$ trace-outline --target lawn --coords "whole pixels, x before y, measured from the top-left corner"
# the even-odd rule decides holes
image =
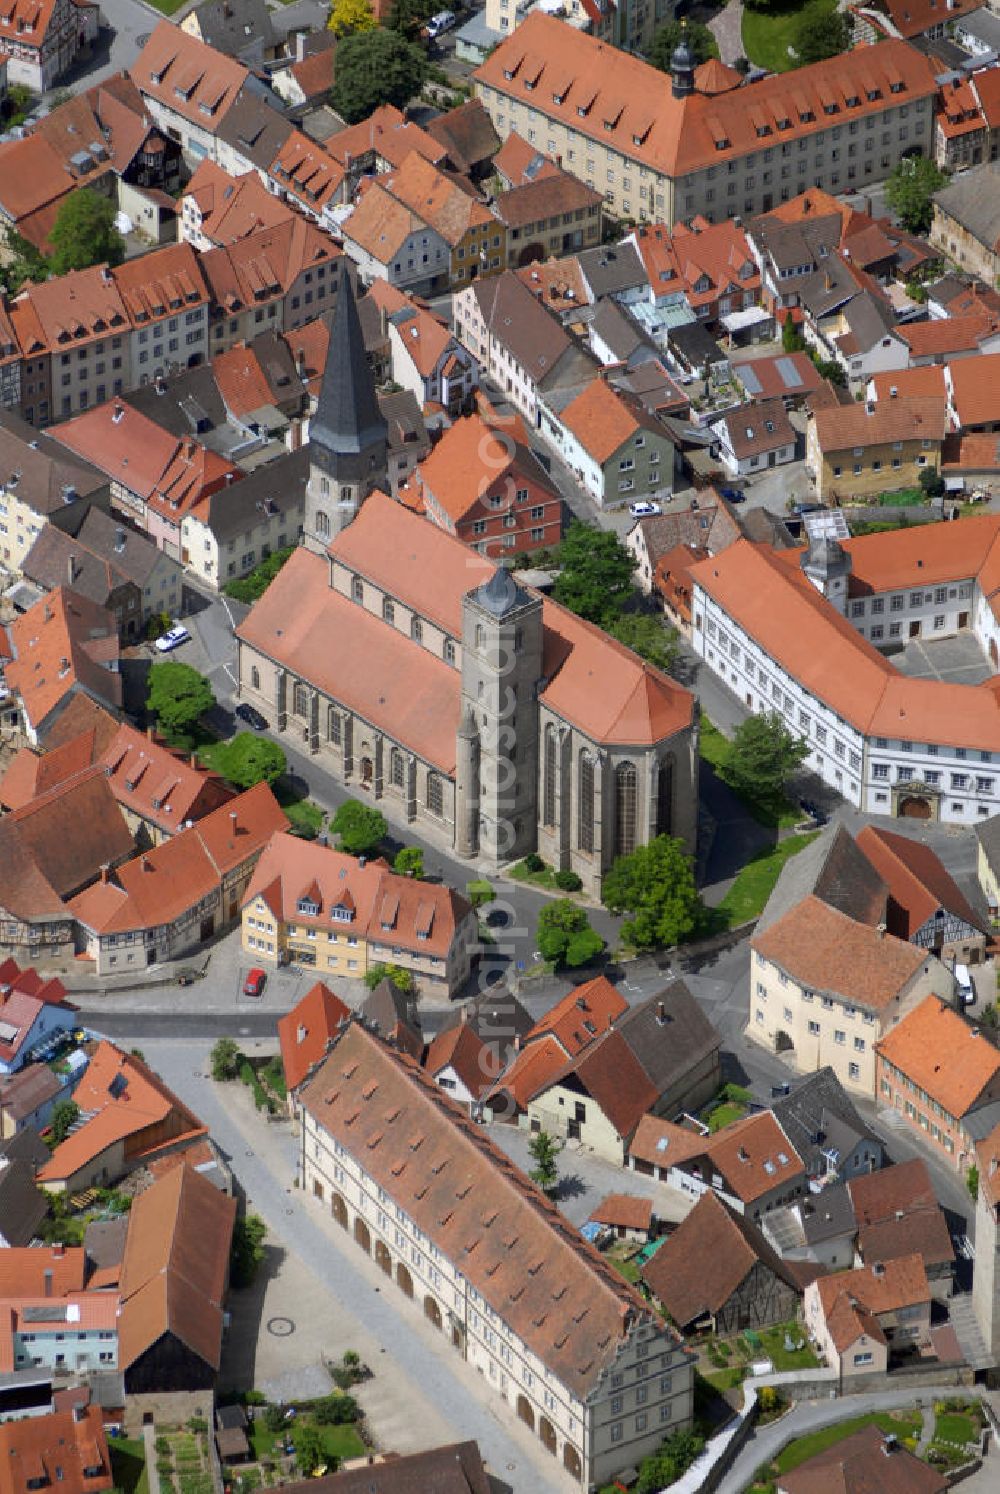
[[[790,1472],[808,1459],[834,1445],[866,1426],[875,1424],[887,1433],[892,1433],[913,1444],[919,1436],[921,1425],[920,1412],[906,1410],[898,1412],[877,1412],[864,1415],[823,1428],[794,1440],[779,1453],[774,1464],[779,1474]]]
[[[529,885],[549,890],[557,890],[554,878],[554,870],[546,864],[542,870],[533,872],[528,870],[526,863],[522,860],[509,869],[507,873],[511,878]]]
[[[366,1451],[364,1442],[353,1424],[320,1428],[324,1454],[329,1459],[343,1460],[362,1456]]]
[[[964,1445],[977,1442],[979,1434],[979,1420],[966,1412],[941,1410],[936,1409],[933,1441]]]
[[[803,4],[759,11],[745,6],[743,11],[742,28],[743,50],[749,61],[771,72],[783,72],[795,67],[797,61],[789,54],[788,47],[793,44],[795,32]],[[817,0],[817,4],[832,12],[836,9],[836,0]]]
[[[114,1486],[124,1494],[148,1494],[149,1487],[146,1467],[144,1443],[142,1439],[132,1440],[112,1437],[109,1441]]]
[[[789,859],[801,851],[817,837],[818,831],[787,837],[775,846],[758,853],[741,869],[732,885],[714,911],[721,928],[735,928],[758,917],[763,910],[772,892],[782,868]]]
[[[804,819],[802,813],[784,797],[776,803],[747,797],[733,789],[755,820],[759,823],[772,828],[790,828]],[[732,751],[732,743],[704,714],[701,719],[699,737],[699,749],[702,759],[709,764],[722,781],[726,781],[726,771]]]
[[[930,503],[928,497],[920,487],[883,492],[879,497],[878,502],[880,506],[926,506]]]
[[[745,1366],[734,1366],[707,1372],[701,1372],[701,1378],[720,1393],[725,1393],[742,1383],[746,1373]]]
[[[170,16],[180,9],[185,0],[150,0],[150,2],[155,9],[165,16]]]
[[[771,1361],[776,1371],[789,1371],[817,1367],[819,1362],[809,1343],[804,1327],[794,1322],[758,1330],[763,1352]],[[786,1333],[793,1342],[803,1342],[803,1347],[797,1350],[789,1350],[785,1345]]]
[[[747,1112],[747,1105],[750,1099],[750,1091],[737,1084],[730,1083],[725,1085],[701,1113],[701,1119],[708,1124],[710,1131],[714,1133],[723,1127],[743,1118]]]

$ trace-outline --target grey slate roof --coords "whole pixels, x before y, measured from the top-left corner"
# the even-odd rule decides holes
[[[263,60],[264,54],[273,50],[279,44],[264,0],[205,0],[196,10],[199,27],[203,41],[224,54],[245,62]]]
[[[244,532],[256,518],[260,505],[271,504],[283,515],[304,511],[304,494],[309,472],[309,451],[307,446],[281,456],[272,462],[257,468],[241,480],[222,487],[205,500],[208,511],[207,524],[218,541],[222,542]],[[297,527],[288,533],[287,542],[294,545],[298,536]]]
[[[142,589],[162,554],[150,540],[101,510],[91,507],[77,535],[69,535],[49,524],[42,528],[22,565],[24,575],[48,591],[68,582],[74,589],[101,605],[106,605],[111,593],[128,583]],[[163,557],[180,575],[181,568],[176,562]],[[70,584],[69,569],[71,558],[73,562],[73,578]]]
[[[80,458],[70,453],[45,433],[39,431],[10,411],[0,411],[0,475],[6,480],[18,473],[14,487],[19,498],[38,513],[49,514],[62,511],[77,498],[97,493],[108,486],[107,477]]]
[[[0,1236],[10,1248],[29,1245],[48,1210],[47,1196],[34,1183],[34,1168],[26,1161],[0,1156]]]
[[[310,444],[316,444],[335,455],[354,455],[387,438],[386,424],[376,397],[373,378],[368,364],[353,283],[349,275],[342,273],[328,348],[327,357],[317,408],[310,421]]]
[[[217,133],[219,137],[252,162],[255,167],[266,170],[270,167],[294,129],[293,124],[253,90],[245,87],[240,92],[220,123]]]
[[[601,245],[582,251],[576,256],[580,269],[592,299],[596,302],[607,296],[614,296],[630,289],[647,286],[648,280],[641,258],[633,245]]]
[[[93,1220],[86,1226],[83,1242],[87,1258],[98,1269],[119,1265],[123,1259],[128,1225],[128,1214],[113,1219],[103,1220]]]
[[[786,862],[756,927],[759,935],[809,895],[814,895],[846,916],[873,927],[884,919],[888,888],[843,825],[835,824],[828,827],[819,837],[796,856]]]
[[[496,1050],[500,1062],[499,1073],[511,1057],[516,1039],[523,1039],[534,1025],[534,1018],[502,982],[463,1004],[449,1014],[439,1031],[448,1031],[464,1019],[484,1045]]]
[[[661,1095],[722,1045],[720,1036],[682,980],[676,980],[642,1003],[630,1007],[614,1025],[626,1042],[653,1085]]]
[[[726,355],[701,322],[692,322],[670,328],[668,335],[668,343],[671,350],[677,353],[689,369],[699,369],[706,364],[712,365],[727,362]]]
[[[958,222],[990,251],[995,251],[1000,241],[1000,162],[987,162],[962,174],[934,195],[934,202],[947,214]]]
[[[227,412],[209,363],[130,391],[121,397],[125,403],[143,414],[174,436],[180,438],[202,435],[227,422]]]
[[[802,1160],[809,1176],[815,1176],[825,1170],[823,1154],[831,1143],[831,1131],[836,1126],[836,1143],[842,1152],[849,1134],[866,1141],[876,1148],[884,1159],[884,1145],[862,1119],[831,1067],[826,1066],[796,1083],[789,1094],[774,1100],[770,1108]]]

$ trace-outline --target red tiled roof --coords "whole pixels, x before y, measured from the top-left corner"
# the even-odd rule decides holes
[[[59,1487],[62,1494],[95,1494],[112,1488],[114,1481],[101,1407],[95,1404],[80,1408],[79,1414],[73,1409],[54,1411],[38,1416],[29,1416],[0,1423],[0,1494],[26,1494],[41,1487]]]
[[[169,112],[178,114],[210,134],[216,131],[249,76],[246,67],[186,32],[169,20],[162,20],[154,29],[130,68],[131,77],[143,94],[153,99]]]
[[[648,1231],[652,1225],[653,1203],[650,1198],[638,1195],[625,1193],[612,1193],[607,1195],[599,1202],[590,1215],[590,1220],[604,1225],[642,1231]]]
[[[317,981],[289,1012],[279,1019],[277,1029],[287,1089],[290,1093],[299,1086],[309,1071],[322,1057],[341,1024],[349,1017],[351,1009],[322,982]]]
[[[985,920],[974,911],[963,893],[931,848],[908,837],[867,824],[857,835],[856,842],[889,888],[890,898],[888,921],[890,932],[904,939],[916,939],[921,928],[941,910],[984,934],[989,931]]]
[[[960,1120],[1000,1072],[1000,1052],[979,1034],[952,1008],[932,994],[927,997],[878,1042],[877,1051],[883,1061],[890,1063],[942,1108],[951,1117]]]

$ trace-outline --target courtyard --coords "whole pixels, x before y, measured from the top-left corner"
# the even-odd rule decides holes
[[[942,639],[910,638],[899,651],[882,650],[901,673],[913,678],[930,679],[965,685],[978,685],[988,679],[995,671],[974,634],[969,630]]]

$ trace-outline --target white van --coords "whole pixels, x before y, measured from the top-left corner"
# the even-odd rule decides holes
[[[429,39],[434,39],[451,29],[456,23],[456,16],[454,12],[445,10],[432,16],[426,26],[426,33]]]
[[[977,998],[975,989],[967,966],[956,962],[953,973],[956,981],[959,1001],[964,1006],[970,1006],[974,1004]]]

